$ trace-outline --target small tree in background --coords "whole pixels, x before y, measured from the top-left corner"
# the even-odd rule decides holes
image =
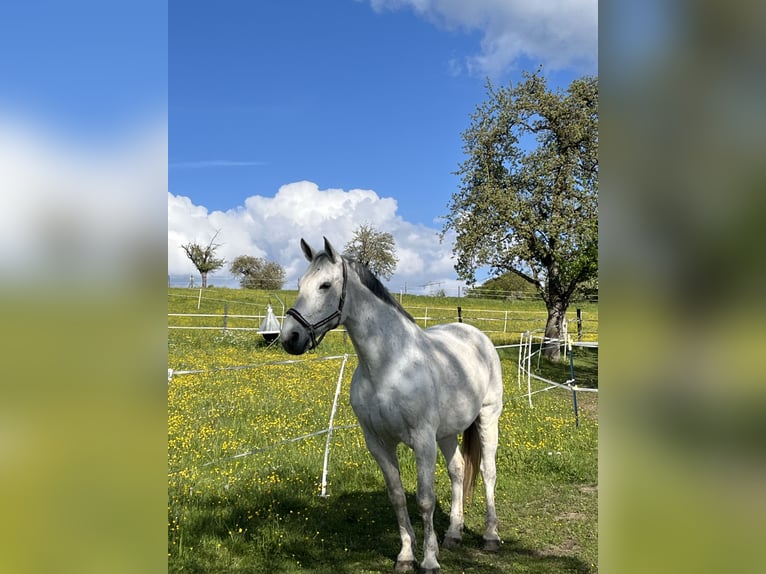
[[[221,245],[212,243],[220,231],[219,229],[213,236],[207,246],[202,246],[196,243],[190,242],[181,247],[200,273],[203,288],[207,288],[207,274],[220,268],[224,265],[225,260],[222,258],[215,258],[215,251]]]
[[[362,224],[355,230],[352,240],[345,245],[344,254],[365,265],[375,275],[389,280],[396,269],[397,262],[395,242],[392,234],[387,232],[378,232],[370,225]]]
[[[267,261],[261,258],[245,255],[241,255],[234,259],[230,266],[230,272],[234,275],[239,277],[241,288],[254,289],[277,290],[282,288],[285,278],[285,271],[278,263]]]

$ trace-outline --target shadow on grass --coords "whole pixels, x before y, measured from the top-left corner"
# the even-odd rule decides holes
[[[575,376],[578,385],[583,387],[594,388],[598,388],[598,348],[589,348],[575,347],[573,350],[573,357]]]
[[[194,507],[187,510],[184,546],[195,550],[178,553],[174,540],[170,545],[169,572],[267,572],[278,573],[311,572],[325,574],[372,572],[392,572],[400,544],[394,513],[384,490],[363,490],[344,492],[325,498],[297,493],[284,489],[268,495],[249,490],[198,499]],[[514,540],[507,540],[496,553],[482,552],[482,532],[466,529],[461,547],[440,552],[442,572],[502,573],[507,572],[554,573],[589,573],[591,569],[576,556],[555,555],[524,547]],[[418,539],[418,559],[422,559],[422,525],[413,494],[408,495],[408,507]],[[440,542],[449,522],[448,509],[437,508],[434,520]]]

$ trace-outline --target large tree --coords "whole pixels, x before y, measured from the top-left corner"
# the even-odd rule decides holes
[[[377,276],[390,279],[394,272],[398,261],[394,238],[391,233],[377,231],[371,225],[361,224],[354,232],[352,239],[345,245],[344,254],[367,266],[371,272]]]
[[[240,284],[242,288],[256,289],[277,290],[281,289],[284,283],[285,275],[285,271],[278,263],[251,256],[242,255],[235,258],[230,265],[230,272],[240,277]]]
[[[224,259],[215,257],[215,251],[221,245],[213,243],[219,232],[218,230],[213,236],[207,246],[202,246],[196,243],[190,242],[181,247],[200,273],[202,281],[202,288],[207,288],[207,274],[212,271],[218,269],[224,265]]]
[[[578,286],[594,279],[598,272],[598,221],[598,78],[588,76],[573,81],[565,92],[549,90],[539,69],[536,73],[524,73],[520,84],[497,88],[487,81],[487,100],[477,107],[470,126],[462,135],[467,158],[459,167],[462,184],[451,200],[443,232],[453,229],[457,236],[454,250],[457,260],[456,269],[460,277],[472,282],[479,267],[490,266],[495,273],[512,272],[535,286],[545,302],[548,314],[544,336],[551,340],[558,339],[569,303]],[[559,345],[551,342],[544,347],[544,354],[552,359],[559,358]]]

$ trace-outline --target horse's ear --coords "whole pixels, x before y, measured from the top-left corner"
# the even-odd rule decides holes
[[[326,237],[323,237],[324,241],[324,249],[330,260],[334,264],[339,258],[339,256]]]
[[[311,248],[305,240],[302,237],[300,242],[301,248],[306,258],[309,262],[312,262],[314,258],[314,254]]]

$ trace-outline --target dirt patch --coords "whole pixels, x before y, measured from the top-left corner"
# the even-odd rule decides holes
[[[598,421],[598,398],[597,393],[587,392],[577,393],[578,409],[580,415]]]
[[[572,555],[576,553],[581,549],[577,542],[571,539],[565,539],[559,544],[547,547],[546,550],[540,553],[543,556],[551,556]]]
[[[579,550],[579,546],[574,540],[570,539],[566,539],[560,544],[554,547],[555,548],[565,553],[575,552],[573,551]]]
[[[581,493],[586,494],[597,494],[598,490],[598,486],[596,485],[583,485],[578,487],[578,489]]]
[[[578,512],[568,512],[560,514],[556,517],[556,520],[583,520],[588,518],[584,513]]]

